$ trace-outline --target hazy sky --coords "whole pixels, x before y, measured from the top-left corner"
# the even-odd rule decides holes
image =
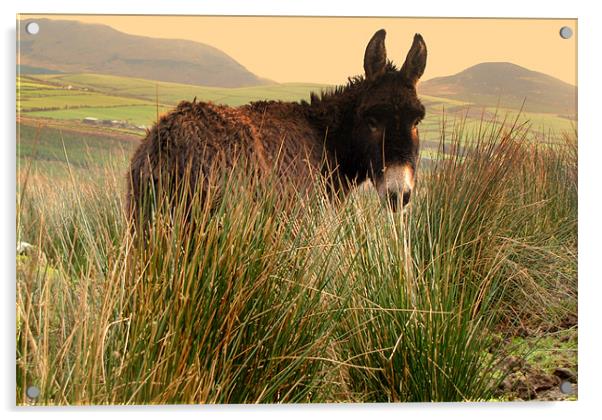
[[[61,15],[43,17],[105,24],[125,33],[161,38],[187,39],[211,45],[225,52],[258,76],[281,82],[308,82],[342,84],[350,76],[363,73],[363,54],[367,43],[374,32],[383,27],[387,32],[386,46],[389,59],[401,65],[410,46],[414,32],[422,33],[427,45],[428,59],[424,79],[453,74],[477,63],[491,61],[507,61],[551,75],[576,86],[577,56],[577,21],[552,19],[461,19],[439,18],[335,18],[295,17],[227,17],[165,16]],[[571,26],[575,35],[566,41],[558,35],[561,26]],[[39,34],[43,37],[43,26]]]

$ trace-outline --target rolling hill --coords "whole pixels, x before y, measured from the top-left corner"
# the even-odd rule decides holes
[[[70,73],[97,73],[207,86],[226,87],[238,87],[262,85],[269,82],[251,73],[242,65],[220,50],[206,44],[185,40],[159,39],[125,34],[105,25],[80,23],[73,21],[42,19],[34,19],[40,26],[40,32],[36,35],[30,35],[24,30],[29,20],[22,21],[20,27],[20,65]]]
[[[284,101],[309,100],[310,92],[320,90],[324,85],[308,83],[289,83],[233,88],[211,87],[109,75],[97,74],[68,74],[23,74],[17,77],[17,110],[20,116],[48,118],[62,120],[82,120],[87,117],[105,120],[121,120],[133,125],[151,125],[156,119],[158,113],[167,112],[183,100],[192,100],[196,97],[200,101],[208,101],[233,106],[237,106],[259,100],[280,100]]]
[[[17,77],[18,96],[17,109],[21,117],[60,121],[82,122],[85,118],[124,121],[133,126],[149,126],[156,120],[157,114],[167,112],[182,100],[191,100],[195,97],[200,101],[208,101],[233,106],[239,106],[255,100],[274,100],[291,101],[308,100],[311,92],[317,92],[329,86],[309,83],[290,83],[234,88],[211,87],[158,81],[136,78],[95,74],[30,74]],[[469,103],[447,98],[423,95],[419,87],[419,95],[427,110],[427,116],[421,124],[421,136],[426,142],[440,137],[440,126],[442,119],[468,118],[468,125],[478,125],[482,116],[488,121],[495,118],[512,120],[519,111],[505,107],[485,107],[486,111]],[[575,121],[553,114],[522,111],[520,121],[529,121],[535,131],[544,132],[551,130],[558,133],[572,130]],[[137,131],[140,136],[144,131]]]
[[[237,88],[210,87],[108,75],[92,74],[48,74],[40,73],[22,74],[17,77],[17,119],[18,129],[17,154],[20,164],[33,160],[35,168],[48,176],[64,179],[70,175],[67,159],[77,171],[87,172],[90,162],[113,162],[124,171],[132,151],[159,115],[170,111],[180,100],[196,98],[200,100],[235,106],[261,99],[291,101],[308,100],[311,92],[319,92],[326,85],[291,83]],[[517,116],[518,111],[505,108],[480,110],[463,101],[419,94],[428,111],[420,126],[421,140],[421,156],[424,162],[437,158],[442,134],[442,121],[447,121],[444,131],[447,139],[459,123],[466,134],[481,129],[483,117],[486,125],[506,119],[513,121]],[[528,122],[532,129],[532,140],[549,142],[563,142],[561,136],[550,136],[555,133],[571,132],[574,122],[553,114],[521,112],[520,123]]]
[[[419,89],[422,94],[473,103],[480,106],[498,106],[515,109],[520,108],[525,99],[525,110],[532,112],[549,113],[572,117],[576,116],[577,88],[551,76],[524,68],[515,64],[504,62],[488,62],[478,64],[453,75],[431,79],[421,83]]]

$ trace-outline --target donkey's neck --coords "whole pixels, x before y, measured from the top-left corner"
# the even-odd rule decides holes
[[[362,82],[360,81],[343,87],[339,87],[332,91],[324,93],[319,97],[313,94],[309,106],[309,118],[322,135],[321,140],[329,161],[330,169],[337,172],[342,181],[360,183],[365,180],[368,172],[362,156],[358,156],[358,151],[354,149],[352,138],[356,105],[357,104]]]

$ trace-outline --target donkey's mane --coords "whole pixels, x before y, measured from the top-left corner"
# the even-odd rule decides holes
[[[321,91],[319,96],[312,92],[311,97],[311,103],[313,104],[318,101],[328,100],[330,98],[344,94],[349,91],[358,92],[356,91],[366,89],[370,86],[366,80],[364,75],[358,75],[350,77],[345,85],[339,85],[330,88],[326,88]],[[385,73],[394,73],[398,72],[398,68],[388,59]]]
[[[333,131],[337,131],[345,118],[348,117],[347,112],[350,107],[354,106],[359,95],[368,90],[373,86],[373,82],[367,81],[364,75],[350,76],[346,84],[323,89],[318,93],[312,92],[310,95],[310,101],[301,101],[301,105],[304,107],[307,117],[321,128],[328,128]],[[386,71],[383,77],[390,77],[398,74],[398,69],[391,61],[387,61]]]

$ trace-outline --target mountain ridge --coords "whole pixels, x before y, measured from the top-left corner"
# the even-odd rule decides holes
[[[516,108],[520,108],[524,102],[524,109],[533,112],[553,113],[572,117],[576,116],[577,87],[544,73],[534,71],[510,62],[484,62],[479,63],[453,75],[433,78],[421,83],[419,87],[419,93],[473,103],[480,106],[496,106]]]
[[[35,19],[40,27],[40,32],[35,35],[28,34],[24,28],[34,18],[21,21],[19,46],[20,64],[27,66],[39,67],[66,72],[78,73],[82,72],[108,74],[198,85],[222,87],[240,87],[262,85],[268,82],[252,73],[234,59],[215,47],[191,40],[165,39],[126,34],[106,25],[83,23],[75,21],[44,19]]]

